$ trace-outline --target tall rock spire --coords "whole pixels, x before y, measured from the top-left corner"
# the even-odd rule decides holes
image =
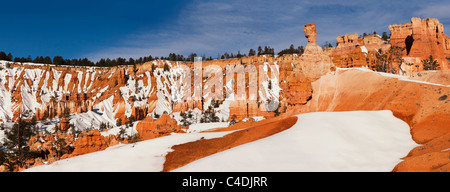
[[[306,24],[304,28],[305,37],[308,39],[308,43],[303,54],[302,54],[299,68],[302,71],[306,78],[313,80],[317,79],[321,76],[329,72],[330,72],[330,68],[334,67],[330,57],[324,53],[321,47],[317,45],[317,32],[315,24]]]

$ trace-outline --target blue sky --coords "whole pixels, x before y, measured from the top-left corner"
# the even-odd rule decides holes
[[[326,40],[334,45],[336,36],[352,33],[371,33],[375,31],[380,34],[384,31],[388,32],[388,24],[408,23],[413,16],[438,18],[444,24],[444,28],[450,26],[450,2],[438,1],[407,1],[403,0],[391,1],[379,0],[375,1],[295,0],[273,1],[263,0],[236,0],[220,1],[216,0],[164,1],[151,0],[103,1],[54,1],[50,0],[34,1],[0,1],[2,8],[0,12],[1,23],[0,28],[0,50],[11,53],[16,57],[61,55],[65,58],[82,58],[86,57],[95,61],[102,58],[153,56],[166,56],[172,52],[187,55],[194,52],[200,55],[216,57],[218,53],[222,54],[226,51],[235,53],[239,50],[247,54],[249,49],[267,45],[275,48],[276,53],[290,45],[306,45],[307,42],[303,32],[303,25],[315,22],[318,30],[318,43],[323,44]]]

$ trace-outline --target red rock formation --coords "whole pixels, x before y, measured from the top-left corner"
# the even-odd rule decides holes
[[[308,40],[308,44],[306,45],[304,53],[300,56],[300,62],[297,67],[299,68],[307,79],[315,80],[316,79],[330,71],[331,68],[334,67],[333,63],[331,62],[331,58],[324,53],[321,47],[317,45],[317,38],[316,40],[317,34],[315,24],[308,24],[304,26],[304,30],[305,36]],[[296,69],[293,70],[296,71]]]
[[[228,65],[252,65],[257,68],[267,62],[272,65],[276,62],[279,68],[279,85],[282,90],[280,97],[281,104],[280,111],[286,111],[290,113],[296,109],[307,111],[330,110],[366,110],[388,109],[393,110],[397,116],[410,123],[414,128],[413,135],[416,141],[426,143],[443,134],[447,131],[444,120],[448,112],[442,107],[448,104],[435,103],[436,97],[441,98],[446,90],[439,92],[425,93],[424,86],[439,89],[429,85],[420,86],[384,78],[376,78],[371,75],[349,72],[354,76],[341,79],[343,72],[337,71],[336,84],[323,86],[319,88],[312,86],[312,82],[322,77],[326,74],[335,70],[334,66],[343,67],[358,67],[366,65],[373,66],[376,49],[386,50],[390,47],[375,34],[359,38],[357,34],[340,36],[337,38],[338,46],[325,52],[317,43],[317,32],[314,24],[304,25],[304,32],[308,42],[303,55],[285,55],[280,57],[258,56],[208,61],[203,62],[203,66],[216,65],[224,68]],[[36,107],[36,117],[41,120],[46,112],[50,118],[60,116],[68,109],[71,114],[85,112],[93,109],[95,105],[113,96],[112,104],[115,112],[115,119],[121,119],[124,124],[131,113],[136,119],[146,118],[137,124],[139,135],[145,140],[181,131],[176,122],[167,115],[163,115],[157,121],[146,115],[156,108],[158,99],[156,87],[157,83],[153,73],[148,77],[145,72],[151,72],[154,64],[159,68],[169,62],[157,60],[137,66],[137,72],[130,66],[114,68],[94,68],[39,66],[13,64],[18,70],[5,76],[5,89],[11,92],[13,117],[7,117],[13,119],[17,118],[25,107],[22,98],[22,88],[35,98],[40,107]],[[392,46],[406,47],[404,55],[407,62],[416,63],[431,54],[442,63],[442,68],[448,68],[445,63],[445,57],[450,57],[450,40],[443,32],[443,26],[436,19],[427,19],[413,18],[409,24],[390,26]],[[274,117],[276,113],[264,111],[264,105],[260,96],[255,100],[233,101],[230,106],[230,116],[237,115],[237,120],[254,116]],[[96,131],[81,134],[74,144],[75,150],[73,155],[77,155],[105,149],[109,144],[118,142],[110,137],[106,139]],[[144,82],[144,86],[151,84],[155,91],[140,100],[145,104],[136,106],[134,99],[129,94],[133,92],[139,93],[143,90],[130,90],[126,94],[120,89],[135,80]],[[170,107],[173,112],[178,112],[196,108],[204,111],[203,100],[172,103]],[[36,69],[31,76],[39,76],[40,80],[32,79],[29,72],[21,69]],[[249,82],[249,75],[244,75],[235,80]],[[235,86],[235,91],[244,87],[247,97],[249,88],[245,86],[239,87]],[[193,63],[188,62],[183,64],[193,69]],[[401,86],[403,92],[399,91],[391,86]],[[67,121],[63,121],[60,126],[67,127]],[[164,87],[173,82],[165,81]],[[434,127],[445,127],[437,131]],[[435,81],[443,82],[442,77]],[[130,96],[126,101],[124,95]],[[204,76],[201,80],[208,80]]]
[[[360,46],[361,46],[359,42],[358,33],[354,33],[356,34],[348,34],[343,36],[339,36],[336,38],[337,46],[334,50],[335,53],[343,54],[347,54],[350,53],[355,49]]]
[[[69,134],[61,133],[59,131],[51,135],[44,135],[41,133],[38,135],[32,136],[29,140],[28,146],[29,146],[31,151],[35,151],[40,153],[41,157],[38,157],[50,163],[54,161],[58,160],[62,158],[68,157],[67,155],[71,154],[73,149],[72,144],[74,143],[75,139],[73,135]]]
[[[376,53],[380,48],[382,51],[386,51],[390,48],[390,44],[386,43],[379,36],[375,34],[369,35],[359,38],[357,33],[353,34],[349,34],[342,36],[337,36],[336,40],[338,44],[336,48],[332,52],[330,56],[333,58],[333,63],[338,67],[344,68],[357,67],[367,66],[371,68],[374,68],[376,57]]]
[[[105,137],[103,137],[97,129],[95,129],[88,132],[82,131],[78,137],[74,144],[74,150],[72,154],[70,155],[75,156],[85,154],[106,149],[108,146],[106,142]]]
[[[70,122],[67,118],[63,117],[60,122],[60,130],[65,132],[66,131],[70,128]]]
[[[403,56],[408,57],[418,58],[419,61],[427,58],[431,55],[437,59],[442,69],[449,69],[448,65],[449,61],[445,58],[450,56],[450,38],[444,32],[444,27],[438,20],[433,18],[421,19],[418,17],[413,17],[410,23],[399,25],[394,24],[389,26],[389,30],[391,31],[391,45],[405,48]],[[415,63],[413,64],[422,66],[421,64],[411,59]],[[421,67],[422,71],[423,67]]]
[[[147,116],[145,119],[141,121],[136,125],[136,129],[138,132],[140,139],[145,140],[151,139],[159,137],[170,134],[170,133],[174,132],[176,133],[183,132],[181,129],[181,125],[177,125],[177,121],[171,118],[167,114],[163,114],[159,119],[155,120],[150,116]]]
[[[326,111],[381,110],[391,110],[396,117],[401,119],[410,125],[413,140],[422,145],[412,151],[394,170],[397,171],[439,171],[442,166],[447,166],[450,161],[449,152],[444,150],[449,147],[450,131],[450,120],[448,116],[450,113],[450,89],[449,87],[399,80],[395,78],[386,77],[373,72],[366,72],[353,69],[347,70],[339,70],[334,74],[328,74],[312,84],[313,88],[313,98],[305,105],[299,107],[297,111],[293,111],[292,114],[297,114],[303,112]]]

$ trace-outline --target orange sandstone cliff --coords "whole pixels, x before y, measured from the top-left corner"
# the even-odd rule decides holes
[[[324,51],[317,43],[317,30],[314,24],[304,25],[304,35],[309,40],[302,55],[285,55],[278,57],[256,56],[223,60],[203,61],[201,69],[204,73],[200,78],[204,90],[213,90],[212,94],[222,91],[223,96],[213,107],[210,95],[201,95],[198,100],[187,100],[184,95],[195,96],[194,76],[188,82],[179,67],[186,66],[194,73],[194,63],[157,60],[134,66],[124,66],[107,68],[91,67],[71,67],[25,64],[12,64],[10,68],[0,69],[0,103],[0,118],[3,122],[14,121],[28,110],[30,120],[33,116],[38,120],[58,120],[60,130],[48,135],[41,134],[30,139],[30,148],[40,152],[43,159],[51,161],[101,150],[124,141],[113,135],[104,136],[108,130],[126,127],[136,131],[140,141],[174,133],[183,133],[180,121],[181,114],[192,112],[201,117],[207,112],[216,113],[220,121],[242,120],[246,118],[259,116],[268,119],[245,127],[250,134],[242,131],[216,141],[228,143],[222,145],[209,141],[199,142],[214,147],[183,160],[175,153],[168,157],[167,171],[206,155],[261,138],[288,128],[295,122],[290,116],[306,112],[325,111],[378,110],[392,110],[395,116],[409,123],[414,141],[422,145],[415,149],[399,164],[395,167],[393,171],[448,171],[450,122],[448,57],[450,48],[449,37],[443,33],[443,25],[436,19],[412,18],[411,23],[389,26],[392,41],[388,44],[375,34],[359,38],[357,33],[337,37],[338,47]],[[384,76],[374,72],[352,69],[338,69],[365,66],[373,70],[379,50],[385,51],[394,46],[405,48],[403,55],[405,61],[420,65],[421,60],[433,55],[440,63],[441,71],[419,72],[402,65],[412,80],[428,81],[436,84],[412,82]],[[232,70],[232,80],[226,78],[226,73],[205,73],[208,68],[217,66],[227,73],[227,67]],[[265,110],[270,100],[277,100],[279,107],[273,112]],[[191,146],[203,147],[198,142],[175,147],[189,152]],[[222,98],[232,92],[239,100],[229,100]],[[66,141],[56,150],[52,146],[64,137]],[[83,131],[76,137],[67,133],[72,130]],[[104,123],[108,125],[106,132],[97,130]],[[255,89],[257,94],[251,95],[251,89]],[[228,85],[236,82],[246,82],[241,84]],[[91,126],[94,130],[83,132]],[[264,125],[264,132],[259,132]],[[286,120],[287,124],[280,122]]]

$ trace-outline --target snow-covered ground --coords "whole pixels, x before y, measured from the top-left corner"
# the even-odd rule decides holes
[[[188,133],[191,133],[204,131],[217,128],[222,128],[230,126],[228,122],[216,122],[214,123],[202,123],[194,124],[190,125],[188,129],[184,130]]]
[[[391,171],[411,149],[418,145],[411,138],[409,125],[393,116],[392,111],[379,111],[324,112],[309,113],[298,115],[299,119],[293,127],[283,132],[212,155],[193,162],[173,171]],[[113,146],[105,150],[62,160],[53,163],[32,168],[24,171],[140,171],[162,171],[166,153],[171,152],[171,146],[197,140],[202,137],[206,139],[220,137],[232,132],[193,133],[175,134],[133,144]],[[204,125],[194,125],[190,129],[203,130]]]
[[[410,150],[418,145],[411,138],[409,125],[393,116],[392,111],[362,111],[340,112],[317,112],[298,115],[299,120],[292,128],[272,136],[249,143],[200,159],[174,171],[264,171],[304,171],[309,172],[336,171],[341,172],[352,171],[387,172],[392,170]]]
[[[434,83],[424,81],[409,79],[409,76],[400,75],[396,74],[381,72],[377,72],[370,69],[366,67],[354,68],[341,68],[337,67],[337,70],[352,70],[354,69],[369,72],[374,72],[386,77],[395,78],[402,81],[406,81],[418,83],[425,84],[440,86],[446,87],[450,87],[450,85],[446,85]]]
[[[232,132],[232,131],[228,132],[201,133],[179,134],[174,134],[150,140],[134,143],[136,144],[120,144],[106,149],[102,151],[91,153],[57,161],[47,165],[42,165],[25,170],[25,172],[44,172],[48,171],[53,172],[76,172],[80,171],[99,172],[118,172],[122,171],[143,172],[156,172],[162,170],[165,159],[165,155],[172,150],[171,147],[175,145],[198,140],[202,138],[207,139],[221,137]]]

